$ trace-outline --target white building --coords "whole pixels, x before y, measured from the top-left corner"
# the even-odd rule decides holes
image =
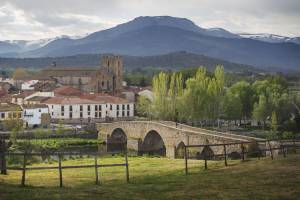
[[[110,96],[106,95],[88,94],[87,95],[78,97],[56,97],[50,98],[43,103],[48,106],[50,115],[53,120],[64,120],[75,123],[82,122],[90,122],[103,121],[108,118],[129,118],[134,117],[134,103],[128,102],[127,100],[117,97]]]
[[[23,82],[21,85],[21,90],[34,90],[34,87],[33,86],[40,81],[36,80],[28,80],[30,81]]]
[[[26,105],[22,105],[23,113],[23,121],[25,126],[28,127],[36,127],[42,124],[42,116],[43,114],[47,114],[49,113],[48,106],[46,105],[40,104],[28,105],[24,104]]]
[[[32,99],[32,98],[37,97],[41,97],[38,99],[42,99],[42,97],[54,97],[54,92],[44,92],[28,91],[24,91],[18,94],[12,95],[11,103],[20,105],[32,103],[35,102]]]

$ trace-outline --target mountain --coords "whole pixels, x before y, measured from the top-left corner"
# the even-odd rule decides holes
[[[267,34],[261,33],[263,34],[256,34],[243,33],[239,34],[241,37],[248,38],[261,41],[273,43],[284,43],[289,42],[297,44],[300,44],[300,37],[290,37],[278,35],[272,34]]]
[[[262,69],[281,71],[290,70],[299,70],[300,62],[300,45],[291,42],[279,43],[271,43],[249,38],[236,34],[231,33],[223,29],[218,28],[208,29],[201,28],[188,19],[165,16],[159,16],[157,17],[140,17],[128,22],[109,29],[96,32],[79,39],[65,38],[59,38],[39,48],[29,51],[6,55],[6,56],[29,57],[54,57],[69,56],[81,54],[97,54],[110,53],[135,56],[151,56],[169,53],[179,51],[185,51],[227,61],[260,67]]]
[[[9,42],[0,41],[0,54],[6,53],[19,51],[21,49],[17,46],[19,45],[8,43]]]
[[[194,67],[205,66],[209,70],[213,70],[217,64],[223,65],[227,72],[261,72],[261,71],[251,66],[239,64],[217,59],[211,58],[203,55],[199,55],[191,53],[181,51],[162,55],[150,56],[123,56],[125,70],[130,70],[138,68],[150,67],[154,67],[166,69],[180,69],[188,67]],[[101,58],[101,54],[83,54],[85,55],[80,55],[64,57],[57,57],[35,58],[0,58],[0,68],[5,69],[11,69],[19,67],[35,69],[39,69],[49,67],[54,61],[57,65],[57,67],[99,67]]]
[[[82,35],[70,36],[64,35],[52,38],[48,38],[36,40],[12,40],[0,41],[0,53],[10,55],[18,55],[17,53],[23,52],[30,51],[43,47],[52,42],[56,42],[57,40],[66,39],[73,39],[73,40],[82,38],[83,37],[87,36],[87,34]],[[1,42],[4,46],[4,43],[7,47],[3,46],[1,51]],[[7,46],[11,46],[11,48],[7,48],[9,47]],[[6,56],[4,57],[8,57],[10,56]]]

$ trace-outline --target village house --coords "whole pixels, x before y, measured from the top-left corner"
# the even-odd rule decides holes
[[[21,84],[21,90],[34,90],[34,88],[35,90],[34,85],[40,81],[37,80],[30,80],[26,81]]]
[[[49,97],[53,97],[54,96],[54,92],[47,92],[25,91],[20,92],[22,93],[16,94],[11,96],[11,103],[20,105],[29,104],[37,104],[43,103],[41,102]]]
[[[1,102],[0,105],[0,121],[10,120],[15,119],[13,120],[18,120],[22,119],[22,108],[18,105],[10,103]]]
[[[21,106],[23,111],[23,122],[25,127],[30,127],[34,128],[40,126],[40,125],[44,127],[49,125],[50,123],[50,117],[48,109],[48,106],[44,104],[30,104],[26,105],[26,104]]]

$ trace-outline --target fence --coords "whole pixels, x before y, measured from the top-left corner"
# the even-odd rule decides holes
[[[241,155],[241,160],[243,161],[245,160],[245,156],[251,153],[252,154],[257,154],[259,159],[262,155],[262,152],[270,152],[270,156],[273,161],[274,157],[274,150],[278,150],[282,153],[285,158],[288,152],[288,149],[292,147],[296,154],[296,149],[300,148],[300,145],[295,144],[300,141],[300,140],[267,140],[265,141],[246,142],[230,143],[215,144],[195,145],[185,145],[184,148],[185,170],[185,174],[187,175],[188,174],[188,170],[189,148],[194,148],[196,147],[206,149],[204,148],[217,147],[223,147],[223,153],[214,155],[213,157],[217,157],[225,159],[224,160],[224,165],[228,167],[228,163],[227,161],[229,153],[228,154],[227,147],[229,146],[236,145],[240,145]],[[268,148],[253,150],[255,151],[246,151],[245,145],[249,145],[251,144],[258,145],[262,143],[264,143],[264,146],[268,146]],[[204,165],[204,169],[207,170],[208,168],[208,160],[212,158],[212,156],[206,153],[203,154]],[[271,144],[271,142],[277,142],[281,145],[278,147],[273,148]]]
[[[126,178],[126,182],[129,183],[129,169],[128,158],[127,149],[124,153],[124,163],[114,164],[98,164],[98,153],[48,153],[44,154],[40,153],[4,153],[0,154],[0,156],[4,157],[4,161],[5,159],[6,161],[5,156],[23,156],[23,162],[22,167],[6,167],[6,163],[4,166],[2,164],[1,170],[15,170],[22,171],[21,184],[21,186],[25,186],[26,175],[26,171],[35,170],[52,170],[57,169],[59,173],[59,186],[63,188],[63,169],[71,169],[90,168],[94,168],[95,170],[95,184],[100,184],[100,179],[98,171],[99,168],[108,167],[117,167],[124,166],[125,168]],[[34,167],[27,167],[27,158],[30,156],[58,156],[58,166]],[[61,163],[63,162],[62,157],[63,155],[73,156],[77,155],[82,156],[94,156],[94,163],[89,165],[77,165],[65,166]],[[119,153],[121,152],[116,152]]]

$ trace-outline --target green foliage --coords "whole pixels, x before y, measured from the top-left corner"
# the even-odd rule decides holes
[[[178,107],[180,105],[179,101],[180,101],[183,94],[183,88],[182,75],[176,73],[170,74],[162,72],[161,73],[153,78],[153,84],[152,82],[153,92],[154,97],[153,101],[149,107],[151,108],[151,112],[154,117],[154,118],[168,120],[176,120],[177,117]]]
[[[151,117],[151,110],[152,110],[150,106],[148,105],[151,105],[151,101],[144,96],[139,96],[137,100],[136,108],[137,110],[138,115],[145,117]]]
[[[10,131],[10,141],[13,141],[11,142],[16,143],[17,139],[18,136],[20,131],[22,131],[23,127],[23,124],[21,120],[15,120],[12,119],[4,121],[4,125],[6,129]]]
[[[221,118],[232,120],[254,119],[266,125],[274,131],[279,131],[286,130],[296,132],[300,132],[300,92],[292,96],[288,93],[287,86],[287,82],[282,76],[278,75],[247,79],[239,77],[238,79],[230,78],[238,82],[230,83],[230,87],[226,87],[228,81],[225,76],[223,66],[216,66],[214,73],[207,72],[204,67],[196,68],[189,68],[172,73],[168,72],[163,72],[153,77],[152,83],[153,93],[153,102],[148,101],[143,97],[139,98],[137,104],[137,110],[139,115],[162,120],[185,121],[198,121],[202,122],[209,121],[214,121]],[[274,116],[276,114],[276,121]]]
[[[275,132],[277,132],[278,128],[278,123],[277,116],[275,111],[272,112],[271,121],[271,130]]]
[[[241,117],[246,118],[250,118],[252,114],[253,105],[254,101],[254,93],[253,89],[249,83],[245,81],[239,81],[234,84],[229,88],[230,92],[239,97],[241,105],[242,105],[242,112]]]
[[[224,110],[225,118],[228,119],[232,120],[241,119],[242,117],[243,106],[240,99],[238,95],[233,94],[229,89],[226,94],[226,96],[224,102]]]
[[[64,133],[65,131],[65,129],[61,121],[59,121],[58,126],[56,130],[56,134],[60,135]]]

